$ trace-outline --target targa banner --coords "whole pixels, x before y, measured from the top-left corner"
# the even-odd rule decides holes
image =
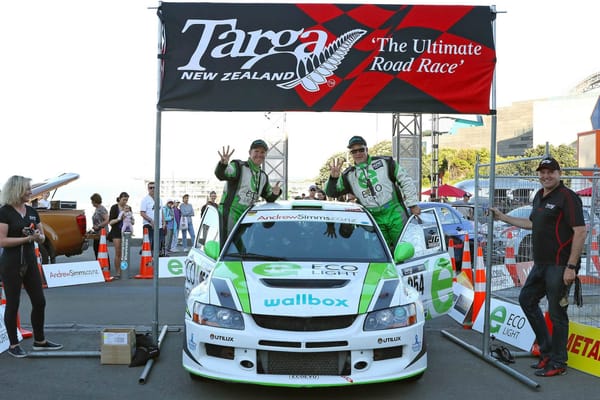
[[[492,28],[493,11],[487,6],[312,4],[194,3],[162,3],[158,11],[163,27],[161,85],[158,106],[161,110],[172,109],[212,111],[315,111],[416,112],[462,114],[490,114],[490,93],[495,63],[495,52]]]

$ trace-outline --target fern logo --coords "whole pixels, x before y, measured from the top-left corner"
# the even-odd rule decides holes
[[[298,60],[296,71],[296,79],[276,85],[285,89],[291,89],[299,85],[309,92],[315,92],[319,90],[319,85],[326,83],[329,76],[331,76],[341,63],[352,47],[367,31],[360,29],[354,29],[344,34],[326,47],[320,52]]]

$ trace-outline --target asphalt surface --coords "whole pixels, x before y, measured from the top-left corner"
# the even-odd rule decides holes
[[[465,330],[450,317],[441,317],[426,324],[426,341],[428,348],[428,369],[421,380],[414,382],[398,382],[342,388],[300,389],[278,388],[193,380],[180,364],[183,339],[183,278],[160,279],[156,287],[153,280],[127,279],[105,283],[46,289],[46,337],[64,344],[64,351],[78,355],[68,356],[32,357],[17,360],[6,353],[0,354],[0,399],[118,399],[196,399],[200,398],[221,399],[241,398],[246,399],[327,399],[338,398],[346,400],[371,398],[384,399],[412,398],[425,399],[458,399],[473,398],[522,400],[548,398],[598,399],[598,378],[573,369],[565,376],[546,378],[536,377],[529,365],[536,360],[531,357],[520,357],[506,370],[476,354],[481,351],[482,335],[474,331]],[[139,333],[166,330],[159,357],[151,366],[130,368],[126,365],[102,365],[99,358],[101,329],[132,327]],[[30,305],[27,295],[23,292],[20,313],[22,327],[28,330]],[[135,276],[139,271],[139,247],[133,247],[130,275]],[[59,258],[58,263],[94,259],[90,248],[84,255],[73,258]],[[30,352],[33,339],[25,339],[21,346]],[[524,383],[522,377],[531,380],[537,387]],[[156,288],[158,292],[158,308],[155,308]],[[470,350],[448,336],[467,344]],[[109,253],[112,258],[113,250],[109,245]]]

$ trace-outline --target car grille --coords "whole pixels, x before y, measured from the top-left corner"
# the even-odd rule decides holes
[[[346,328],[352,325],[356,318],[356,315],[331,316],[311,317],[296,317],[282,316],[260,315],[256,314],[252,316],[256,324],[265,329],[306,332],[307,331],[322,331],[340,329]]]
[[[328,375],[337,376],[350,374],[351,357],[349,351],[333,352],[307,353],[295,353],[264,351],[259,351],[257,355],[258,362],[257,373],[262,374],[289,375]]]

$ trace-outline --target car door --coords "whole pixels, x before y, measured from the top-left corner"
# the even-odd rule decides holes
[[[210,242],[220,242],[221,222],[217,208],[213,206],[209,205],[202,216],[198,230],[196,235],[196,239],[187,256],[185,262],[185,298],[187,298],[191,290],[205,279],[215,266],[216,260],[208,256],[205,251],[206,244]]]
[[[400,275],[405,283],[415,288],[419,293],[425,309],[426,318],[430,319],[447,313],[451,307],[453,299],[452,286],[453,272],[451,262],[444,239],[444,234],[439,216],[434,209],[426,209],[418,216],[412,215],[404,226],[399,242],[410,242],[415,249],[414,256],[400,263],[396,264]]]

